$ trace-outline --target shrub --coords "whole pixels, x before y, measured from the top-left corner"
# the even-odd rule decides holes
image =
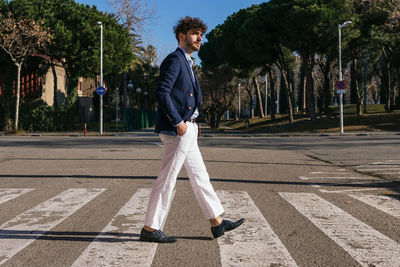
[[[24,105],[21,109],[21,125],[25,130],[32,131],[66,131],[74,129],[74,119],[76,111],[77,97],[77,91],[73,90],[70,96],[68,96],[64,105],[58,108],[50,106],[33,104],[29,105]]]

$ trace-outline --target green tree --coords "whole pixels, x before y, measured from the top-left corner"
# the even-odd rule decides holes
[[[254,5],[246,9],[242,9],[228,17],[222,25],[219,25],[208,34],[207,35],[207,42],[200,51],[199,56],[202,60],[202,65],[207,69],[211,69],[214,73],[218,67],[228,63],[236,72],[247,73],[251,74],[252,85],[254,85],[257,97],[260,117],[264,117],[264,114],[260,89],[257,79],[257,66],[242,55],[241,50],[237,48],[240,43],[241,34],[238,30],[244,21],[254,13],[258,8],[258,6]]]
[[[129,80],[131,80],[135,83],[134,86],[142,89],[143,101],[139,104],[145,109],[151,110],[155,108],[155,90],[157,87],[158,76],[159,72],[159,68],[156,64],[157,60],[157,50],[152,45],[148,45],[144,50],[141,56],[138,64],[131,70],[128,73]]]
[[[107,78],[128,68],[134,58],[130,45],[130,39],[129,34],[118,22],[114,15],[106,13],[100,12],[95,6],[91,6],[79,4],[72,0],[14,0],[9,2],[8,9],[13,10],[19,14],[32,18],[39,21],[44,21],[44,25],[52,30],[51,32],[54,37],[54,42],[43,53],[63,63],[63,64],[73,85],[78,77],[92,77],[99,73],[100,36],[97,22],[101,21],[104,26],[104,67],[103,72],[107,83]]]
[[[336,47],[337,41],[337,25],[344,20],[344,13],[346,6],[344,0],[325,0],[321,1],[317,0],[271,0],[269,3],[274,7],[276,16],[279,16],[284,19],[277,20],[281,23],[283,31],[281,34],[285,35],[283,45],[296,52],[301,56],[306,83],[307,101],[311,121],[316,120],[314,82],[312,73],[315,63],[315,54],[324,54],[326,51],[326,43]]]
[[[15,96],[15,112],[14,129],[18,130],[20,99],[20,78],[22,65],[27,58],[46,46],[52,40],[48,30],[40,23],[28,18],[18,16],[10,12],[4,14],[1,15],[0,32],[0,46],[10,57],[17,68],[17,78]]]
[[[281,17],[280,6],[269,3],[262,3],[259,7],[242,25],[239,31],[242,37],[238,42],[241,54],[250,62],[267,70],[271,69],[271,65],[275,64],[279,69],[282,77],[281,92],[285,94],[286,106],[288,114],[289,123],[293,123],[293,88],[290,83],[290,74],[292,66],[294,62],[294,54],[283,44],[287,34],[281,22],[278,18]]]
[[[382,63],[383,71],[382,75],[383,81],[383,88],[386,95],[386,99],[381,99],[381,101],[386,103],[386,109],[389,113],[393,111],[394,90],[393,89],[393,74],[394,52],[398,49],[398,45],[400,38],[398,34],[400,27],[400,2],[395,0],[385,1],[387,0],[376,0],[368,1],[354,0],[356,8],[361,15],[361,19],[370,27],[363,27],[363,34],[368,38],[370,38],[374,45],[378,46],[382,53]]]

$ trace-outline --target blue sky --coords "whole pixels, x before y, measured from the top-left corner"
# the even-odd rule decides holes
[[[259,4],[267,1],[259,0],[199,0],[195,1],[185,0],[146,0],[147,5],[155,9],[157,19],[146,26],[145,30],[142,37],[146,45],[151,44],[156,47],[161,60],[176,48],[177,43],[172,29],[178,19],[187,15],[201,18],[208,26],[209,31],[219,24],[222,24],[228,16],[240,9],[248,7],[254,4]],[[94,5],[101,11],[112,12],[112,8],[108,5],[107,0],[75,0],[76,2],[85,4]],[[194,54],[197,63],[200,63],[197,54]]]

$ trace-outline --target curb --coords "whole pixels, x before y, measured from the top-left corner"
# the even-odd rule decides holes
[[[231,132],[227,132],[213,133],[207,130],[203,131],[200,137],[214,138],[225,137],[247,137],[245,138],[254,137],[254,138],[261,137],[335,137],[358,136],[372,136],[395,135],[400,135],[400,131],[393,131],[371,132],[350,132],[342,134],[338,133],[270,133],[253,133]],[[12,134],[8,134],[4,132],[0,132],[0,136],[28,136],[32,137],[53,136],[81,137],[85,137],[84,133],[76,132],[50,132],[28,133]],[[110,137],[114,136],[117,137],[142,136],[159,136],[152,131],[146,130],[142,131],[128,132],[106,132],[101,135],[95,132],[88,132],[85,136],[93,137],[97,136],[99,137],[103,136]]]

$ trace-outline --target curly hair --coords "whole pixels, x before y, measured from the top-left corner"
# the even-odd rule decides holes
[[[189,30],[194,29],[200,29],[204,34],[207,30],[207,25],[199,18],[195,17],[195,18],[188,16],[185,17],[180,19],[177,23],[173,28],[176,38],[179,43],[179,33],[181,33],[186,34]]]

